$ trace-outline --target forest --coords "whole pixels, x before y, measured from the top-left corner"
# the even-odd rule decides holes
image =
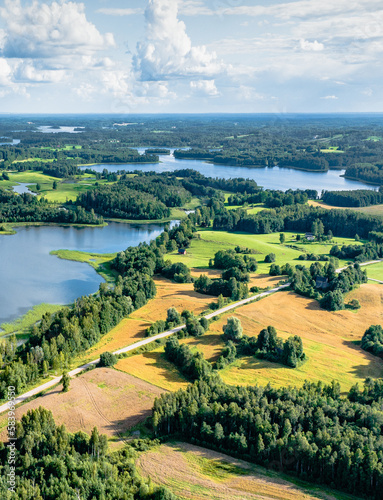
[[[325,191],[322,195],[322,200],[329,205],[340,207],[362,207],[379,204],[383,203],[383,193],[371,190],[354,190],[352,191]]]
[[[153,412],[153,423],[157,437],[175,438],[180,436],[190,442],[248,460],[317,483],[329,485],[345,492],[377,499],[381,498],[381,490],[383,486],[383,452],[381,435],[383,386],[381,381],[367,380],[361,392],[357,386],[353,387],[346,397],[340,395],[339,384],[324,385],[306,382],[302,388],[240,387],[227,386],[216,376],[206,380],[200,379],[186,389],[163,395],[155,401]]]
[[[94,211],[87,211],[81,206],[65,209],[48,203],[43,197],[41,200],[29,193],[24,193],[20,195],[5,190],[0,187],[0,222],[38,222],[61,223],[86,224],[91,224],[100,225],[104,223],[103,218],[95,215]]]
[[[153,172],[93,172],[90,165],[87,173],[108,183],[96,183],[83,191],[73,203],[55,204],[30,194],[17,195],[0,187],[0,222],[40,222],[102,224],[105,217],[138,220],[170,219],[173,208],[183,208],[192,202],[193,210],[176,227],[166,229],[156,240],[120,251],[110,265],[116,279],[114,286],[102,284],[96,294],[82,297],[54,314],[46,314],[28,330],[29,340],[18,346],[15,335],[7,338],[0,345],[0,399],[5,401],[10,384],[18,395],[53,373],[63,373],[77,357],[101,340],[105,334],[156,295],[155,274],[180,283],[193,283],[194,291],[217,297],[210,309],[243,298],[256,290],[248,285],[259,264],[250,249],[239,247],[211,252],[209,270],[219,270],[219,278],[193,274],[185,263],[167,260],[166,254],[189,248],[199,229],[209,228],[254,234],[312,233],[317,241],[331,243],[334,237],[355,238],[355,244],[332,246],[329,256],[303,253],[296,266],[278,264],[272,251],[266,257],[272,275],[291,282],[293,291],[319,301],[321,307],[334,312],[347,307],[345,294],[368,279],[359,263],[383,257],[383,218],[349,210],[328,210],[307,205],[309,199],[319,199],[315,189],[281,191],[262,189],[254,180],[210,178],[188,168],[161,174]],[[307,359],[303,340],[294,333],[286,339],[267,323],[251,336],[244,335],[238,318],[229,318],[219,336],[224,345],[215,362],[207,361],[200,352],[181,342],[181,338],[203,336],[209,328],[208,320],[170,307],[165,318],[149,325],[146,334],[151,336],[185,322],[185,328],[166,342],[164,356],[192,383],[186,389],[163,395],[155,401],[151,418],[156,439],[182,439],[281,471],[306,481],[329,486],[361,497],[380,498],[383,487],[383,382],[367,379],[362,388],[356,385],[346,394],[341,394],[339,384],[306,383],[301,387],[227,386],[220,380],[220,370],[248,355],[282,365],[296,373]],[[24,116],[0,121],[0,135],[22,142],[0,146],[0,169],[7,188],[11,171],[37,170],[60,179],[72,179],[84,172],[77,166],[92,163],[156,163],[174,147],[176,158],[201,158],[221,165],[287,167],[322,172],[332,169],[345,169],[345,176],[383,185],[382,167],[383,141],[383,120],[378,117],[293,117],[216,116],[132,117],[129,124],[117,123],[115,116],[65,117],[35,117],[27,124]],[[45,410],[39,409],[24,415],[17,428],[17,497],[26,499],[109,498],[177,500],[172,493],[140,479],[133,464],[136,451],[152,445],[147,441],[133,442],[114,454],[107,451],[107,440],[94,429],[89,437],[82,432],[70,434]],[[327,191],[322,198],[330,205],[360,207],[382,203],[382,190]],[[370,325],[360,342],[363,350],[382,358],[383,334],[381,325]],[[55,127],[73,124],[76,133],[40,134],[39,127],[48,123]],[[0,443],[0,486],[5,487],[8,472],[6,447]],[[337,259],[352,260],[353,264],[336,274]],[[257,213],[250,213],[249,205],[264,204]],[[136,147],[148,148],[141,154]]]
[[[84,500],[102,499],[147,500],[179,500],[169,490],[161,487],[157,488],[139,477],[133,462],[138,450],[144,450],[152,444],[144,441],[133,441],[121,451],[111,453],[108,449],[107,436],[100,434],[95,426],[90,436],[81,431],[74,434],[69,433],[63,425],[56,425],[51,412],[40,407],[30,411],[18,421],[14,445],[17,452],[14,465],[7,465],[11,450],[0,442],[0,486],[3,500],[15,498],[26,500],[51,500],[80,498]],[[10,491],[6,492],[10,486],[9,478],[12,471],[10,467],[14,467],[15,484]]]

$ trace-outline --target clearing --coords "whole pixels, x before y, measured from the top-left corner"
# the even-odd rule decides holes
[[[367,274],[369,278],[375,279],[383,281],[383,261],[382,263],[376,264],[370,266],[366,266]]]
[[[336,500],[356,498],[344,494],[316,487],[300,481],[291,482],[286,476],[226,455],[190,444],[177,442],[162,445],[141,454],[136,464],[142,476],[151,478],[155,484],[167,486],[182,499],[205,500],[243,500],[248,499],[277,500],[312,500],[317,499]]]
[[[119,441],[121,436],[126,436],[129,429],[145,420],[151,413],[154,401],[163,391],[157,387],[129,375],[110,368],[97,368],[71,380],[70,387],[68,393],[63,393],[61,384],[49,391],[44,395],[16,408],[16,419],[18,420],[29,410],[42,406],[52,412],[57,425],[64,424],[69,432],[83,431],[89,434],[96,425],[100,433],[105,434],[114,441]],[[0,422],[0,426],[2,430],[1,439],[6,439],[4,430],[6,424],[5,413]]]
[[[345,210],[345,209],[359,212],[375,216],[383,216],[383,204],[377,205],[373,205],[365,207],[338,207],[325,204],[324,202],[318,201],[308,200],[309,205],[327,209]]]
[[[183,262],[190,268],[208,268],[209,261],[218,250],[233,249],[237,246],[246,247],[256,252],[253,256],[258,260],[258,273],[265,274],[269,273],[270,264],[264,263],[264,259],[267,254],[272,253],[276,254],[276,263],[282,265],[288,262],[293,266],[302,263],[298,258],[303,252],[328,255],[333,245],[344,245],[355,244],[354,239],[348,238],[341,238],[335,237],[331,242],[315,243],[317,242],[305,243],[296,240],[297,233],[289,232],[284,232],[286,240],[284,245],[281,245],[279,239],[279,233],[265,234],[256,234],[221,231],[216,231],[208,229],[197,232],[197,238],[192,240],[186,255],[179,255],[177,251],[165,256],[173,262]],[[339,266],[346,265],[346,261],[341,261]]]

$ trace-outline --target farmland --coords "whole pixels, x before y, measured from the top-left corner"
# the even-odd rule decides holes
[[[335,209],[339,210],[346,209],[355,211],[375,216],[383,216],[383,205],[373,205],[365,207],[336,207],[328,205],[322,202],[310,200],[309,201],[308,203],[312,206],[319,207],[327,209]]]
[[[229,384],[251,385],[255,384],[264,385],[270,382],[274,386],[293,385],[301,386],[306,379],[316,382],[320,380],[329,384],[333,379],[339,381],[343,391],[349,390],[352,385],[368,377],[377,378],[381,377],[383,366],[382,360],[367,353],[359,347],[359,343],[366,329],[372,324],[383,323],[383,312],[381,306],[383,298],[382,286],[366,284],[348,294],[346,302],[355,297],[361,304],[361,309],[356,312],[348,310],[329,312],[320,309],[317,302],[297,295],[291,292],[278,293],[268,299],[248,305],[237,310],[235,314],[241,321],[247,335],[257,335],[261,329],[269,325],[274,326],[283,340],[292,335],[300,335],[309,360],[300,367],[293,370],[276,364],[254,358],[243,358],[221,372],[222,379]],[[224,316],[210,327],[212,332],[220,332],[227,318]]]
[[[368,277],[374,279],[378,280],[383,281],[383,262],[381,263],[372,265],[367,267],[367,273]]]
[[[209,304],[217,298],[195,293],[192,284],[180,284],[174,283],[164,278],[156,277],[155,282],[157,290],[157,295],[144,306],[138,310],[133,312],[130,317],[125,319],[103,337],[100,342],[87,351],[81,358],[76,359],[76,365],[98,358],[101,353],[107,350],[112,351],[131,344],[143,339],[147,328],[154,322],[159,319],[166,319],[166,312],[169,307],[176,307],[181,313],[185,308],[198,314],[207,309]]]
[[[168,486],[175,494],[179,495],[184,499],[203,500],[207,499],[224,500],[262,499],[267,500],[309,500],[320,499],[333,500],[337,499],[352,500],[353,497],[335,492],[316,488],[302,482],[295,484],[284,477],[271,471],[217,452],[184,443],[177,442],[163,445],[142,454],[137,461],[138,469],[144,477],[150,476],[154,483]]]
[[[356,312],[349,310],[330,312],[321,309],[316,301],[299,296],[292,292],[280,292],[266,299],[238,308],[234,313],[223,314],[219,320],[211,324],[209,330],[202,337],[179,340],[202,352],[207,360],[213,362],[217,359],[224,345],[221,335],[228,318],[233,315],[240,319],[245,334],[249,336],[257,336],[262,328],[270,325],[276,328],[279,336],[285,339],[292,335],[298,335],[302,338],[304,347],[308,360],[300,367],[293,370],[281,365],[252,357],[240,358],[220,372],[222,379],[230,385],[265,385],[270,382],[273,386],[297,385],[301,386],[306,379],[315,382],[321,380],[325,383],[329,383],[333,380],[339,381],[342,391],[347,391],[357,382],[362,383],[367,377],[380,378],[383,368],[383,361],[367,353],[360,348],[359,344],[364,332],[369,326],[383,321],[383,313],[381,307],[383,292],[381,285],[367,284],[352,292],[347,297],[346,302],[354,298],[363,306]],[[164,358],[164,348],[160,347],[155,350],[119,361],[117,368],[165,389],[174,390],[185,387],[187,382],[181,374]]]
[[[63,394],[61,384],[41,396],[17,408],[16,413],[17,421],[28,411],[42,406],[52,412],[56,422],[65,425],[69,432],[76,432],[81,430],[89,434],[96,425],[100,431],[105,434],[114,442],[118,442],[122,437],[127,435],[127,430],[145,420],[150,414],[154,399],[163,392],[159,388],[116,370],[105,368],[98,368],[71,380],[69,392]],[[0,428],[4,429],[5,419],[4,414],[0,423]],[[1,440],[6,437],[3,429]]]

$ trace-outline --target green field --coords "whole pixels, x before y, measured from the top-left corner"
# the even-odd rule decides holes
[[[382,140],[382,137],[378,136],[371,136],[366,139],[366,140],[370,141],[377,142]]]
[[[368,277],[374,279],[383,281],[383,261],[382,263],[376,264],[369,266],[366,267]]]
[[[339,150],[338,147],[334,146],[329,146],[329,147],[325,149],[321,149],[321,152],[324,153],[344,153],[344,151],[343,150]]]
[[[355,244],[355,240],[348,238],[334,238],[331,243],[303,243],[295,241],[296,233],[291,233],[285,232],[286,240],[284,245],[280,245],[279,240],[279,233],[257,235],[246,233],[232,233],[225,231],[216,231],[208,229],[197,232],[197,238],[192,240],[186,255],[179,255],[177,251],[165,256],[173,262],[184,262],[189,268],[207,268],[210,260],[217,251],[225,249],[233,249],[237,246],[247,247],[257,252],[254,256],[259,263],[258,272],[264,274],[269,272],[270,264],[264,263],[264,259],[267,254],[272,253],[276,254],[276,264],[282,265],[288,262],[293,266],[302,262],[297,259],[304,252],[328,255],[333,245]],[[287,245],[293,245],[300,249],[291,248]],[[341,265],[345,265],[346,261],[341,261]]]

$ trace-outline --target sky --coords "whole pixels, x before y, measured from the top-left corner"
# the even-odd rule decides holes
[[[0,0],[0,113],[246,113],[383,112],[383,1],[379,0],[88,0],[82,1]]]

